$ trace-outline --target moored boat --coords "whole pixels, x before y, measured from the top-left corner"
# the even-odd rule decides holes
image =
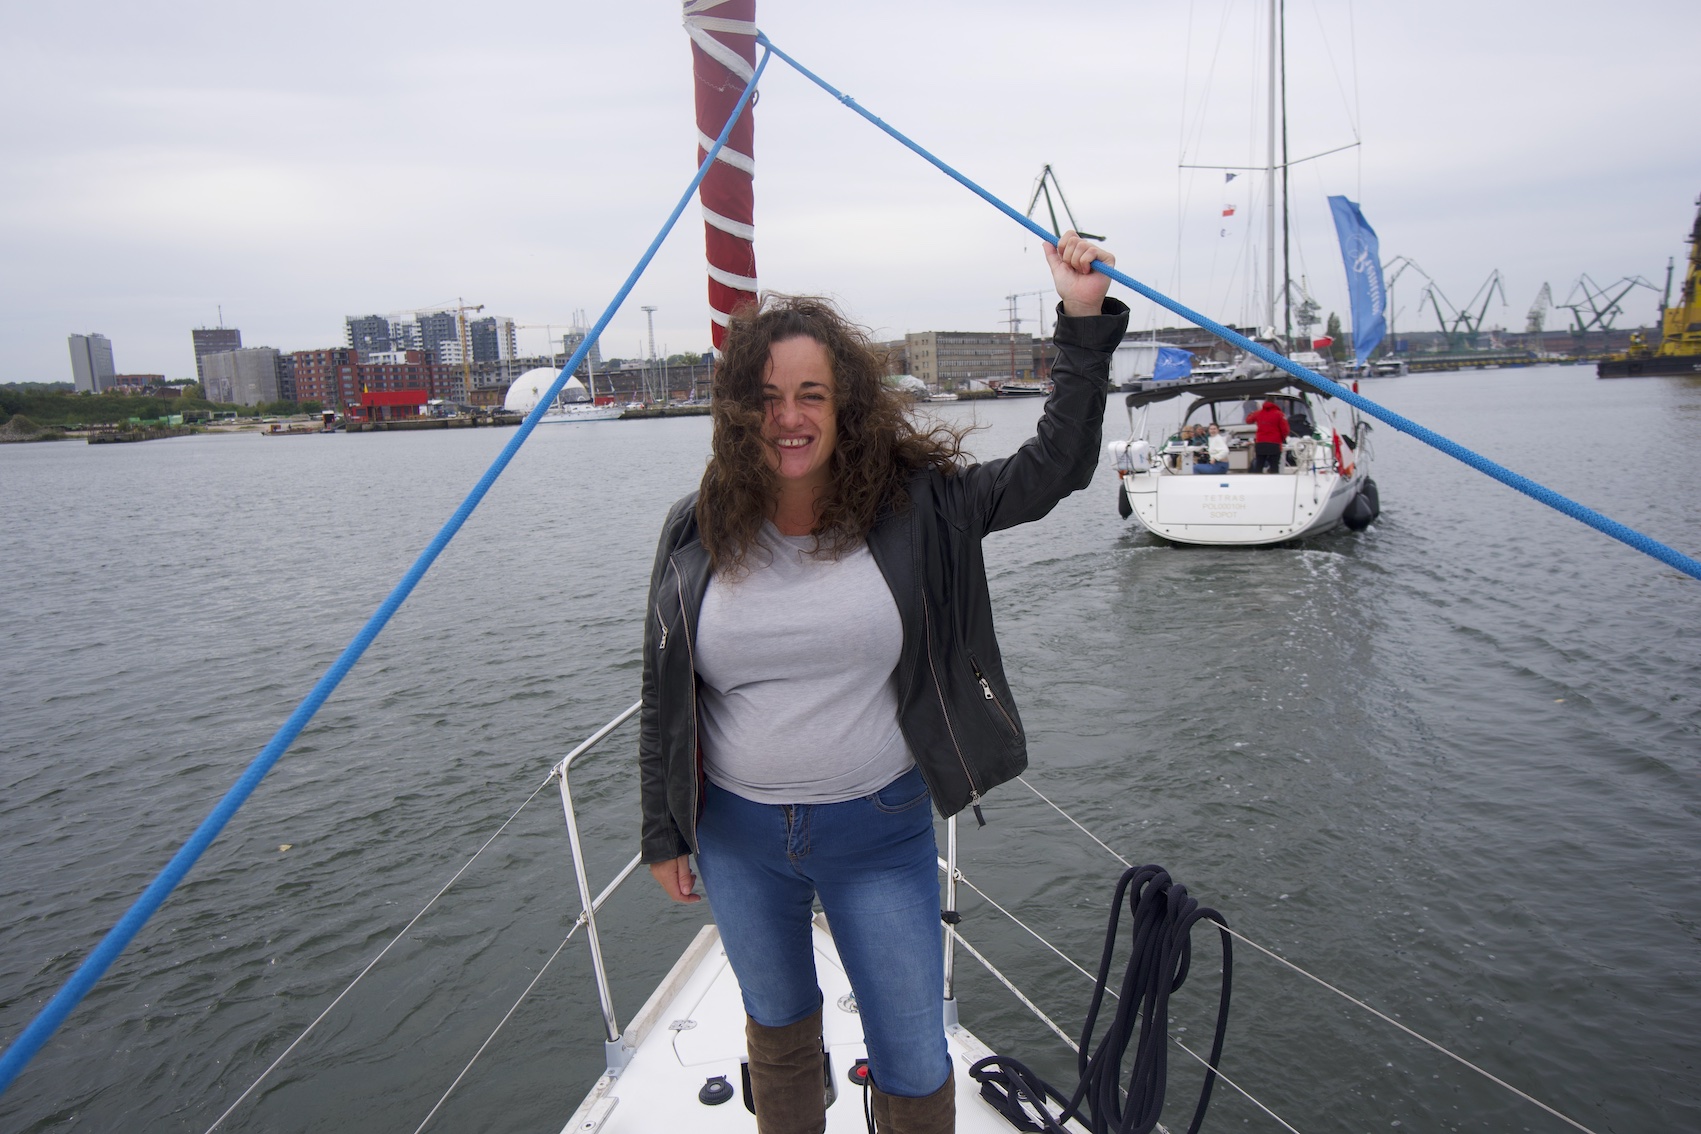
[[[574,404],[562,404],[558,403],[539,419],[539,424],[576,423],[619,419],[625,411],[622,407],[614,405]]]
[[[1362,531],[1379,513],[1379,499],[1369,471],[1368,423],[1351,412],[1338,420],[1328,398],[1304,388],[1284,372],[1272,368],[1265,373],[1222,380],[1150,383],[1126,396],[1130,422],[1129,437],[1107,444],[1108,456],[1117,473],[1118,509],[1152,534],[1177,543],[1222,546],[1264,546],[1321,534],[1343,525]],[[1288,420],[1290,430],[1275,473],[1253,472],[1253,426],[1246,417],[1266,401],[1274,402]],[[1207,465],[1204,443],[1191,440],[1191,429],[1215,424],[1229,444],[1226,472]],[[1174,431],[1151,422],[1152,408],[1184,397],[1189,399]]]

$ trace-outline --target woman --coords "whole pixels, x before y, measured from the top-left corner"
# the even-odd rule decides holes
[[[1229,470],[1229,446],[1227,438],[1222,435],[1217,424],[1212,421],[1203,437],[1197,439],[1197,443],[1203,445],[1206,450],[1206,460],[1194,462],[1193,469],[1194,474],[1226,474]]]
[[[1128,319],[1090,263],[1113,257],[1070,232],[1047,254],[1060,296],[1054,387],[1036,435],[1010,458],[965,466],[956,433],[917,430],[882,380],[885,368],[859,332],[821,300],[771,297],[762,309],[733,319],[713,381],[713,451],[699,491],[673,506],[658,546],[646,622],[640,747],[644,862],[673,901],[698,901],[689,856],[694,853],[747,1008],[747,1050],[759,1131],[822,1131],[821,1009],[808,922],[819,897],[853,988],[867,1046],[877,1126],[896,1133],[952,1130],[955,1085],[945,1046],[937,858],[929,803],[951,816],[1026,768],[1025,740],[1002,670],[979,543],[986,533],[1043,517],[1064,495],[1087,486],[1096,465],[1110,356]]]

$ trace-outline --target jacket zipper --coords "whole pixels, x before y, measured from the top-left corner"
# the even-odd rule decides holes
[[[962,753],[952,726],[934,660],[931,641],[931,620],[930,611],[924,595],[923,601],[924,617],[924,636],[927,647],[929,667],[945,723],[955,751],[970,788],[970,803],[978,825],[984,827],[986,823],[980,805],[981,798],[972,773]]]
[[[969,655],[971,667],[983,691],[984,698],[994,704],[1010,729],[1016,736],[1020,737],[1020,731],[1007,711],[992,690],[988,681],[972,655]]]
[[[686,612],[682,578],[677,564],[670,555],[676,582],[676,593],[679,599],[682,625],[690,664],[690,687],[692,751],[694,765],[691,783],[691,818],[692,830],[688,842],[695,846],[695,830],[700,802],[701,755],[698,720],[694,657],[689,622]],[[663,643],[665,646],[665,624]]]

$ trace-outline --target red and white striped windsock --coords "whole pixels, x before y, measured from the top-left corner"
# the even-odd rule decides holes
[[[699,188],[699,199],[703,210],[713,348],[719,353],[730,313],[756,302],[758,289],[753,243],[753,108],[747,107]],[[756,45],[755,0],[684,0],[684,23],[692,44],[699,165],[705,158],[754,73]]]

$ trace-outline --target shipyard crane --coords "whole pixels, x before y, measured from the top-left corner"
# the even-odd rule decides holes
[[[1045,199],[1054,235],[1061,237],[1064,230],[1059,224],[1051,193],[1052,188],[1056,189],[1057,199],[1062,205],[1070,227],[1083,239],[1101,241],[1106,237],[1080,231],[1055,173],[1048,162],[1042,169],[1036,180],[1034,189],[1025,215],[1031,219],[1041,197]]]
[[[1621,300],[1636,287],[1645,287],[1655,291],[1660,290],[1640,276],[1623,278],[1605,287],[1598,286],[1585,272],[1574,284],[1566,302],[1556,305],[1571,310],[1574,320],[1573,335],[1581,337],[1594,329],[1604,333],[1613,330],[1613,321],[1624,313]],[[1585,319],[1584,308],[1589,311]]]
[[[1436,314],[1442,331],[1447,337],[1450,351],[1465,348],[1474,349],[1488,305],[1497,289],[1503,305],[1507,304],[1501,274],[1496,268],[1471,300],[1463,308],[1455,308],[1432,279],[1426,286],[1419,304],[1420,311],[1425,301],[1429,302]],[[1450,314],[1441,311],[1444,304]]]
[[[1395,285],[1408,268],[1414,270],[1427,281],[1431,281],[1428,273],[1412,259],[1403,255],[1397,255],[1382,266],[1387,294],[1388,328],[1388,338],[1393,350],[1398,351],[1398,337],[1395,326],[1396,317],[1399,313],[1394,301],[1394,289]]]
[[[1546,314],[1553,305],[1553,299],[1550,285],[1544,282],[1528,314],[1526,324],[1526,334],[1539,335],[1543,332]]]
[[[1544,345],[1542,338],[1546,315],[1553,305],[1553,299],[1550,284],[1544,282],[1527,316],[1525,332],[1527,341],[1526,346],[1537,352],[1538,356],[1542,354]]]

